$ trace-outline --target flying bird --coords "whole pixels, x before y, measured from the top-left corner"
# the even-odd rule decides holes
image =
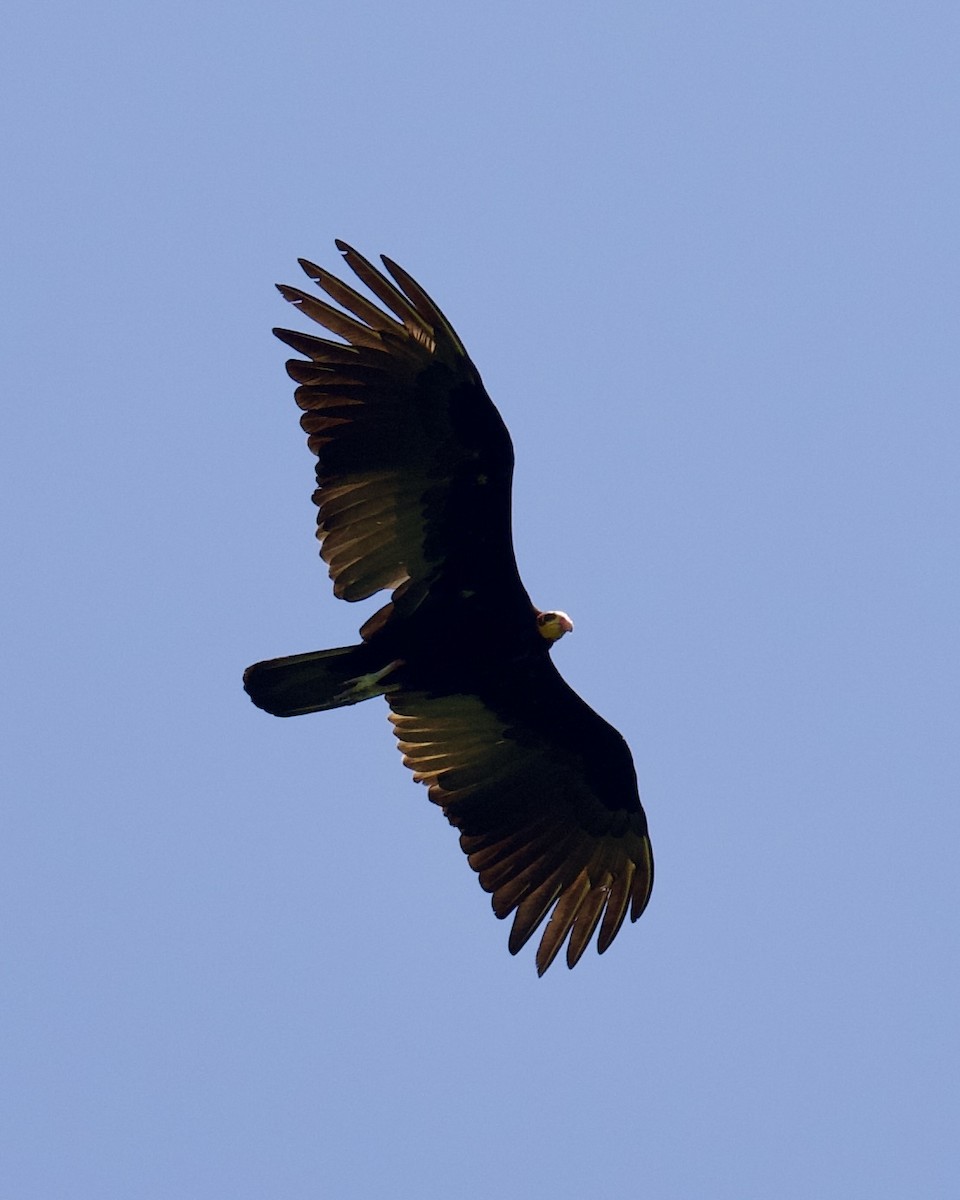
[[[284,284],[280,294],[339,340],[278,328],[274,334],[302,356],[287,362],[309,447],[317,457],[317,534],[336,597],[356,603],[388,589],[391,599],[360,628],[360,644],[258,662],[245,671],[244,686],[255,705],[279,717],[313,713],[384,696],[404,762],[460,834],[460,844],[500,919],[514,913],[508,949],[515,954],[549,916],[535,957],[538,974],[544,973],[566,941],[566,963],[574,967],[599,926],[596,944],[601,954],[609,947],[628,913],[635,922],[648,903],[653,881],[652,851],[630,751],[621,735],[589,707],[563,679],[550,658],[553,645],[574,626],[564,611],[536,609],[518,574],[511,532],[511,493],[514,456],[510,435],[454,329],[423,289],[400,266],[382,257],[389,278],[347,244],[336,241],[347,264],[380,305],[311,262],[299,260],[304,271],[335,304]]]

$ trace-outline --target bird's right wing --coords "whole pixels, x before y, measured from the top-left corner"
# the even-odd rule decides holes
[[[347,263],[385,307],[380,307],[321,268],[301,259],[302,268],[341,308],[282,284],[282,295],[342,342],[278,328],[275,334],[309,359],[290,359],[286,369],[299,386],[295,391],[310,449],[317,455],[318,536],[337,597],[356,602],[386,588],[421,594],[446,568],[473,574],[480,581],[515,576],[510,517],[513,453],[509,434],[455,332],[435,304],[411,277],[385,257],[392,281],[351,248],[338,241]]]

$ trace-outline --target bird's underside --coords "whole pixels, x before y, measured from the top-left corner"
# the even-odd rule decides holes
[[[516,572],[511,530],[512,447],[508,433],[454,330],[419,285],[386,258],[390,280],[344,243],[337,242],[348,265],[384,306],[379,306],[313,264],[301,262],[306,272],[339,307],[285,285],[282,294],[341,341],[281,329],[274,332],[305,357],[288,362],[310,447],[317,456],[318,537],[337,597],[356,602],[389,588],[391,600],[362,626],[360,644],[261,662],[247,669],[243,682],[254,703],[277,715],[297,715],[385,696],[403,760],[460,833],[460,843],[499,917],[515,914],[508,947],[517,952],[549,915],[535,959],[541,975],[565,943],[568,965],[576,964],[596,930],[598,951],[608,948],[628,913],[636,921],[648,902],[653,880],[652,852],[629,749],[622,738],[565,683],[550,660],[550,647],[572,625],[562,612],[537,612]]]

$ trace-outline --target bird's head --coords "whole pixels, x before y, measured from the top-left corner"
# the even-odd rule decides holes
[[[536,620],[538,631],[543,638],[551,643],[560,639],[565,633],[572,632],[574,627],[573,622],[567,614],[558,610],[552,610],[537,613]]]

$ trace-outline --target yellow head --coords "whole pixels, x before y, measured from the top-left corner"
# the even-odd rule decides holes
[[[550,642],[556,641],[566,633],[571,632],[574,627],[573,622],[567,614],[557,609],[538,613],[536,619],[538,631],[542,637]]]

